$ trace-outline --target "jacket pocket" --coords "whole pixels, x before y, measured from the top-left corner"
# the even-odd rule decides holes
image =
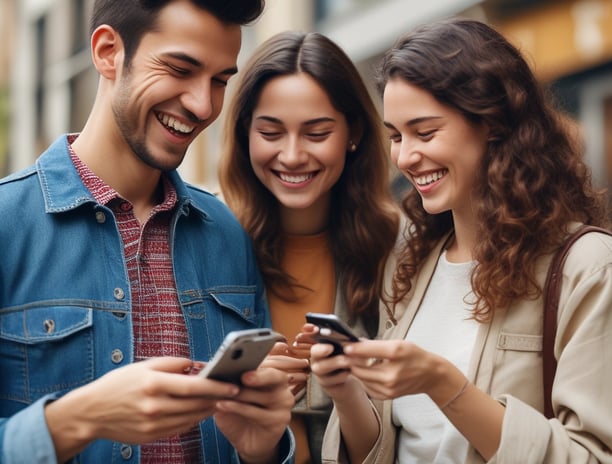
[[[186,321],[192,338],[193,356],[199,360],[208,360],[230,331],[262,327],[265,321],[264,304],[257,304],[256,295],[256,286],[219,286],[202,291],[185,292],[181,295],[186,317]]]
[[[85,307],[58,305],[39,307],[29,307],[0,314],[0,400],[30,403],[49,393],[56,392],[63,392],[93,380],[93,352],[92,309]]]
[[[232,319],[239,325],[247,324],[257,326],[261,323],[262,314],[257,314],[256,290],[256,286],[219,286],[202,291],[193,291],[185,292],[181,295],[182,303],[184,306],[188,317],[196,319],[201,318],[212,318],[221,317],[223,321],[233,326]]]

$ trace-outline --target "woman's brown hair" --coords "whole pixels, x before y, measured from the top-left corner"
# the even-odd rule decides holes
[[[378,75],[378,85],[381,93],[389,79],[399,78],[428,92],[441,103],[458,111],[469,121],[489,128],[488,146],[474,180],[475,203],[473,207],[478,218],[478,242],[473,252],[476,264],[471,277],[475,300],[475,319],[488,321],[496,308],[506,308],[517,299],[537,297],[541,291],[534,274],[538,258],[558,247],[566,237],[568,224],[573,221],[606,226],[605,200],[603,195],[592,188],[589,170],[584,162],[582,146],[569,118],[555,108],[518,50],[490,26],[478,21],[454,18],[423,26],[401,37],[383,58]],[[418,192],[410,190],[401,204],[410,221],[407,244],[400,257],[393,284],[395,304],[401,301],[411,289],[411,281],[423,261],[439,240],[453,228],[451,211],[430,216],[424,209]]]
[[[347,154],[344,171],[332,190],[329,224],[333,251],[343,297],[351,314],[378,318],[379,300],[383,299],[383,275],[385,262],[395,244],[398,228],[397,211],[390,193],[388,153],[385,146],[379,114],[355,66],[342,50],[328,38],[318,33],[283,32],[270,39],[259,47],[241,71],[236,92],[230,104],[225,126],[224,148],[220,163],[219,178],[223,196],[252,238],[262,273],[268,289],[285,299],[291,299],[296,284],[281,266],[283,245],[278,202],[255,175],[250,163],[248,133],[252,115],[263,87],[274,77],[303,73],[314,79],[326,92],[334,108],[345,116],[350,132],[361,134],[356,151]]]

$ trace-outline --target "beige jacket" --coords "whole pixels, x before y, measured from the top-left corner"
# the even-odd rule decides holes
[[[539,463],[612,463],[612,237],[597,233],[590,233],[578,240],[572,248],[564,267],[555,348],[558,366],[552,393],[552,400],[556,418],[548,421],[543,414],[542,358],[542,299],[519,301],[506,311],[497,311],[491,323],[480,325],[467,377],[479,388],[506,406],[500,447],[490,463],[534,464]],[[419,307],[444,244],[443,239],[425,262],[404,308],[397,310],[398,325],[393,325],[382,310],[379,337],[385,339],[403,339]],[[394,463],[396,430],[391,421],[391,400],[374,404],[379,419],[383,427],[376,443],[365,463]],[[337,415],[333,412],[324,437],[323,463],[348,462],[342,448]],[[539,264],[537,272],[538,283],[543,284],[550,261],[549,256]],[[482,463],[486,461],[471,447],[465,463]]]

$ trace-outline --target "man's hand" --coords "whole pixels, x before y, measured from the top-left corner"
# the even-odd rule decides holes
[[[143,443],[188,430],[214,413],[218,399],[229,399],[238,394],[239,388],[232,384],[216,382],[192,375],[185,375],[191,370],[192,360],[173,357],[162,357],[134,363],[112,371],[87,385],[72,391],[46,407],[45,415],[58,457],[58,461],[64,462],[82,450],[92,441],[100,438],[132,443]]]
[[[243,374],[242,379],[242,387],[239,394],[231,399],[219,401],[217,405],[217,411],[214,415],[217,426],[237,450],[243,462],[248,463],[261,463],[276,462],[278,458],[278,443],[287,428],[291,418],[291,412],[294,405],[294,398],[289,388],[288,375],[280,370],[268,367],[261,367],[256,370]]]

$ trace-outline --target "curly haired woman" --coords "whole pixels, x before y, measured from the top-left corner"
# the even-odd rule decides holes
[[[330,348],[322,343],[312,346],[312,370],[336,406],[325,437],[323,462],[477,463],[577,463],[612,462],[612,375],[608,364],[612,356],[612,237],[602,233],[588,233],[573,244],[565,265],[554,351],[558,364],[552,391],[553,418],[545,417],[542,374],[543,284],[554,253],[580,224],[607,226],[603,197],[593,189],[578,139],[567,119],[553,107],[518,50],[492,28],[478,21],[456,18],[425,25],[401,37],[383,59],[378,76],[393,161],[413,186],[402,205],[409,219],[404,248],[397,257],[396,271],[389,283],[395,302],[393,317],[381,312],[379,339],[345,345],[344,355],[329,357]],[[375,402],[364,401],[364,390]]]

